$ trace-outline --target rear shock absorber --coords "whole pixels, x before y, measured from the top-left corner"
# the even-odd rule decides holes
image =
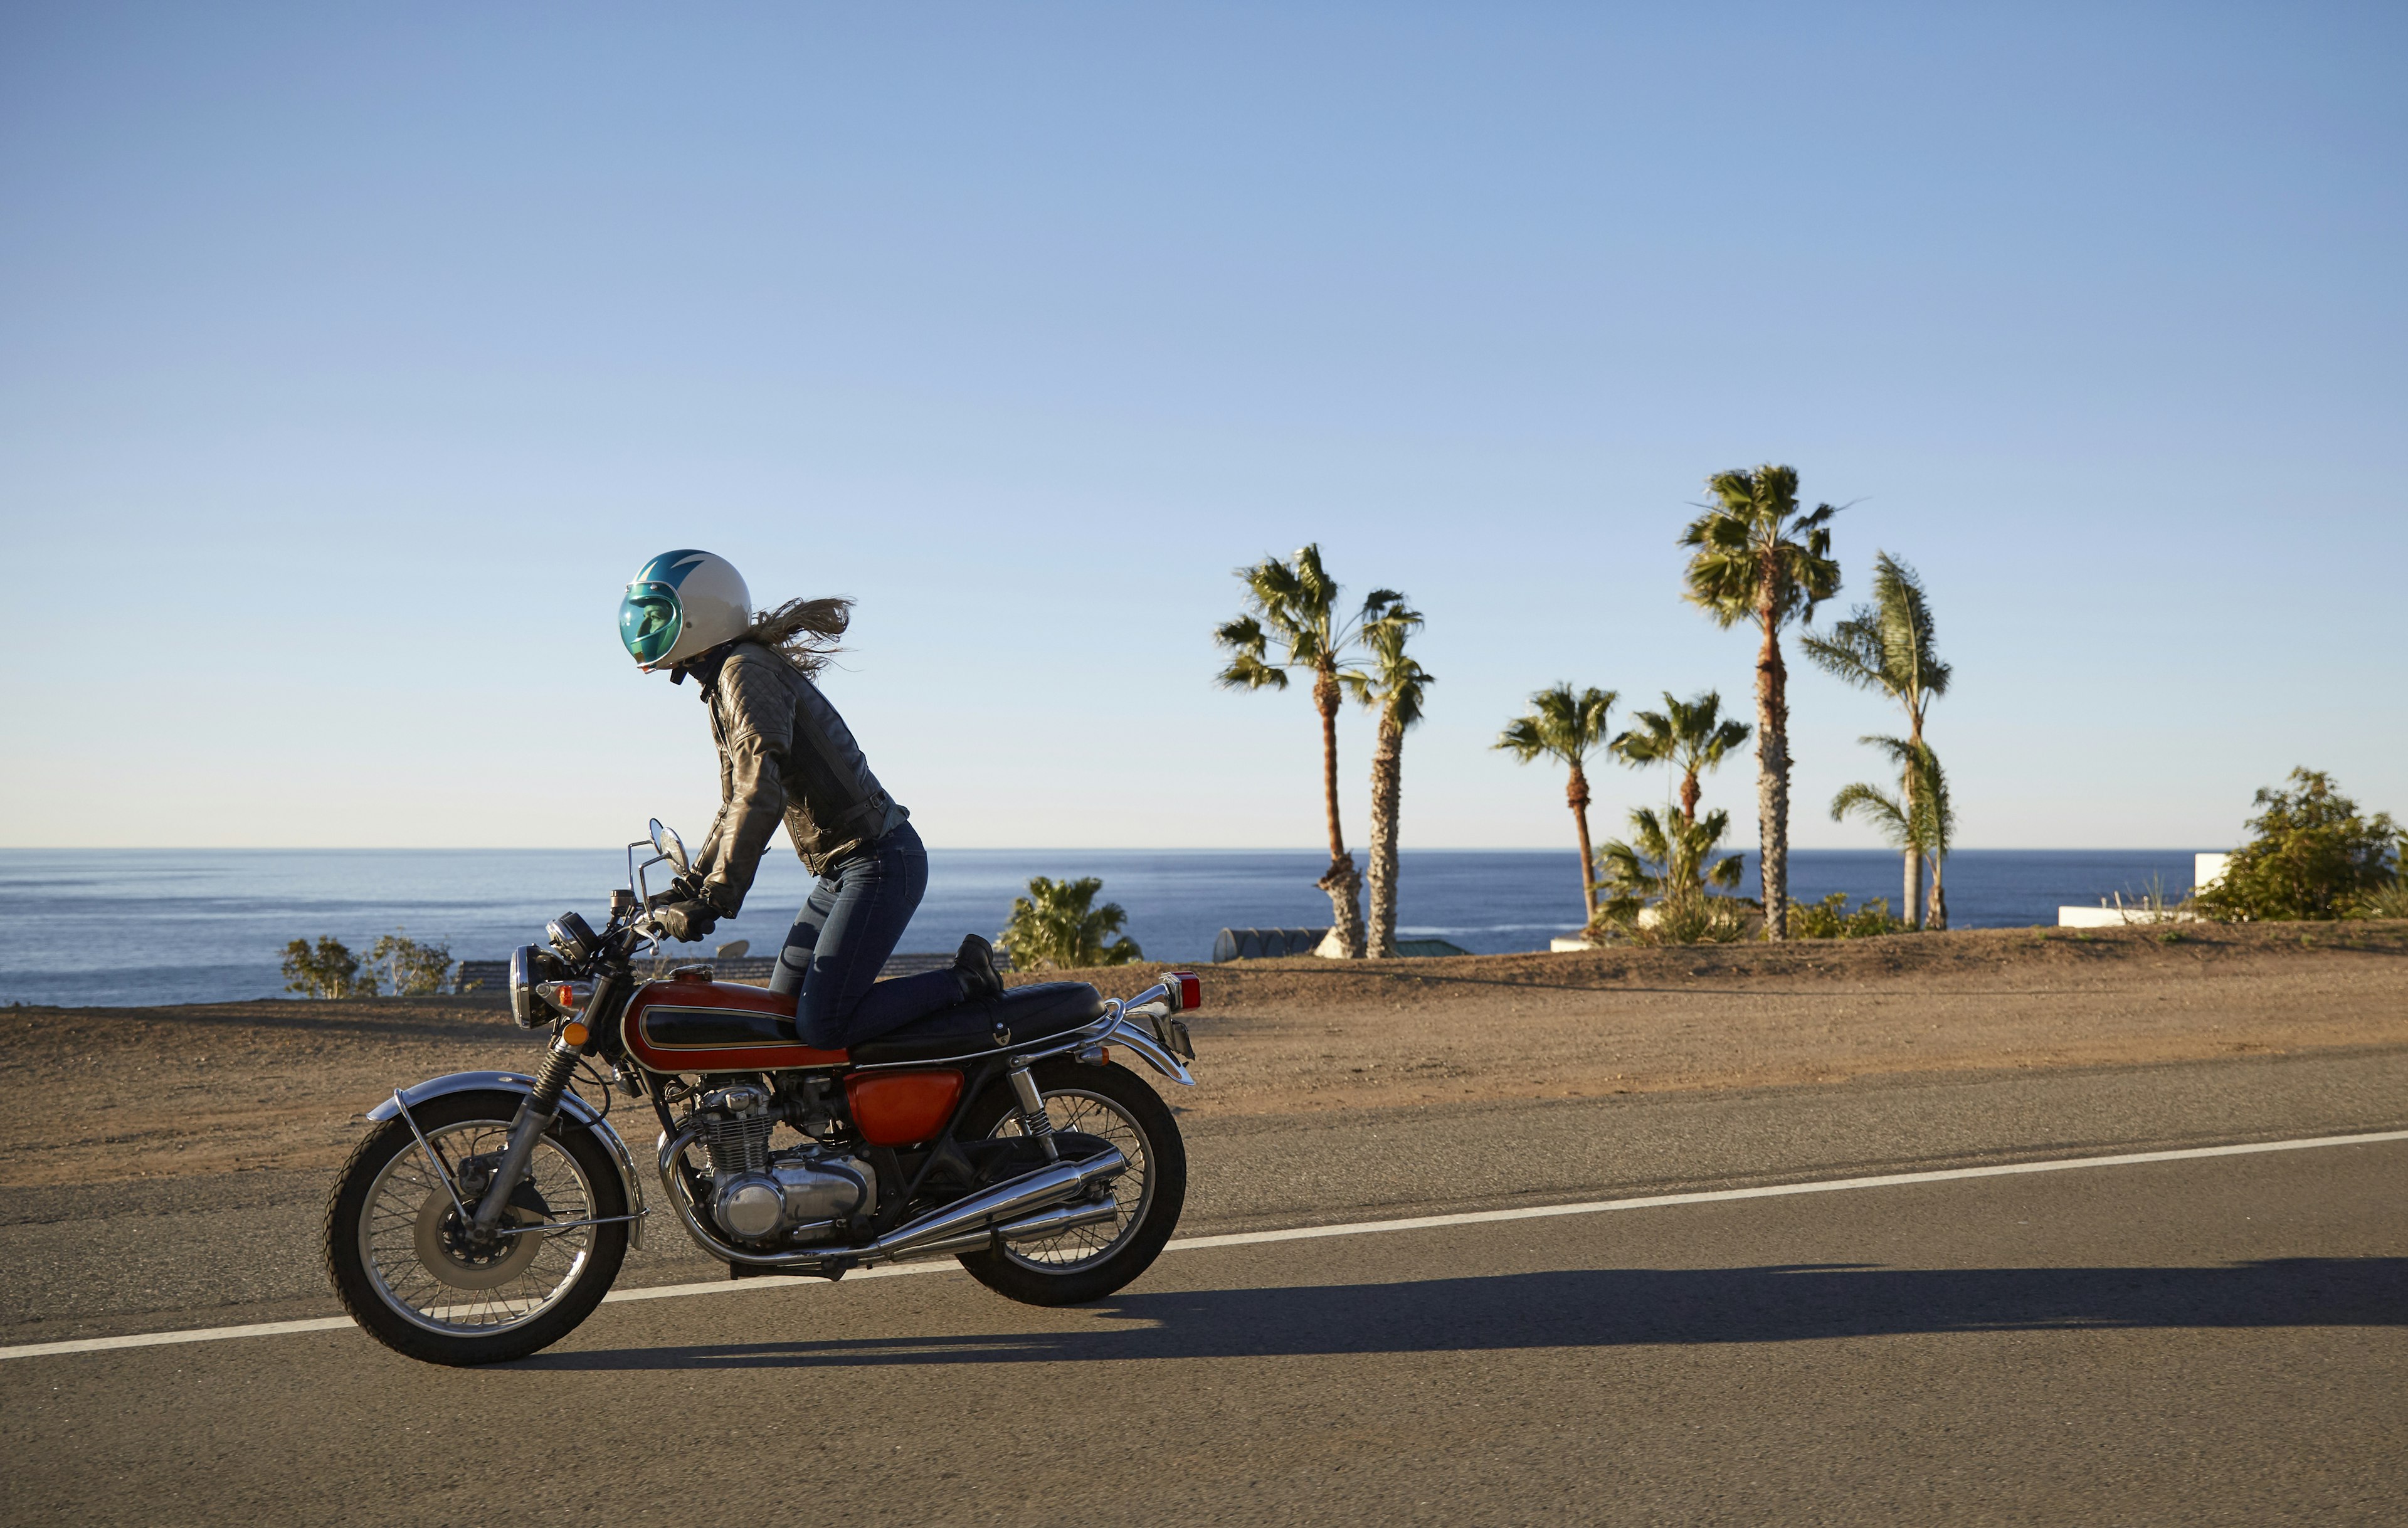
[[[1037,1140],[1048,1162],[1059,1161],[1059,1150],[1053,1138],[1054,1125],[1025,1060],[1014,1057],[1008,1074],[1018,1107],[1023,1135]]]

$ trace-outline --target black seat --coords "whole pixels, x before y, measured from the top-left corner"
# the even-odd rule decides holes
[[[1002,997],[960,1004],[925,1016],[886,1035],[849,1047],[850,1059],[859,1064],[940,1059],[1018,1044],[1025,1044],[1074,1030],[1103,1016],[1104,1001],[1096,988],[1084,982],[1045,982],[1009,989]]]

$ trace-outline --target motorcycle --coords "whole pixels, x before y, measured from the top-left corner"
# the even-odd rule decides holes
[[[629,878],[599,932],[573,910],[548,924],[546,946],[522,945],[509,961],[510,1012],[519,1025],[550,1033],[536,1074],[462,1072],[399,1089],[367,1113],[372,1127],[344,1165],[327,1203],[323,1256],[342,1306],[369,1335],[407,1357],[458,1366],[520,1359],[562,1339],[601,1303],[651,1215],[641,1172],[609,1114],[613,1098],[649,1102],[661,1126],[652,1164],[662,1197],[690,1237],[738,1277],[792,1273],[837,1279],[853,1269],[951,1256],[988,1289],[1033,1306],[1076,1305],[1111,1294],[1145,1271],[1173,1234],[1184,1199],[1186,1158],[1171,1112],[1147,1082],[1114,1058],[1123,1050],[1166,1078],[1192,1087],[1193,1041],[1181,1014],[1199,1007],[1199,978],[1182,971],[1125,1003],[1079,982],[1040,982],[948,1008],[845,1051],[812,1049],[796,1035],[793,997],[715,979],[709,965],[684,965],[639,981],[636,958],[662,943],[646,873],[662,864],[689,868],[678,835],[654,820],[649,840],[628,845]]]

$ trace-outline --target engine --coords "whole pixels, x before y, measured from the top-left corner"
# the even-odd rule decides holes
[[[833,1233],[847,1217],[871,1208],[876,1199],[874,1169],[858,1158],[838,1152],[816,1142],[773,1153],[768,1142],[780,1116],[768,1089],[744,1083],[710,1092],[691,1118],[710,1160],[711,1187],[709,1201],[714,1218],[729,1235],[748,1242],[775,1241]]]

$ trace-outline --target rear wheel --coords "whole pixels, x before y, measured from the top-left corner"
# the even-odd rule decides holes
[[[1117,1064],[1094,1065],[1057,1058],[1031,1068],[1053,1129],[1096,1137],[1120,1150],[1130,1165],[1109,1184],[1113,1219],[1074,1229],[1044,1240],[1006,1244],[958,1256],[962,1265],[982,1283],[1010,1298],[1038,1306],[1061,1306],[1100,1299],[1125,1286],[1151,1265],[1173,1233],[1183,1204],[1186,1172],[1183,1145],[1170,1109],[1143,1079]],[[1023,1124],[1010,1089],[999,1082],[972,1105],[957,1133],[970,1138],[1020,1135]]]
[[[433,1099],[411,1109],[425,1148],[402,1118],[385,1121],[356,1147],[329,1197],[323,1248],[331,1280],[346,1309],[373,1337],[406,1356],[455,1366],[523,1358],[559,1340],[592,1312],[616,1278],[628,1242],[625,1221],[548,1232],[539,1227],[625,1216],[624,1191],[610,1154],[585,1128],[563,1119],[541,1137],[496,1237],[481,1242],[468,1235],[446,1179],[457,1185],[468,1210],[505,1146],[522,1094],[481,1091]]]

